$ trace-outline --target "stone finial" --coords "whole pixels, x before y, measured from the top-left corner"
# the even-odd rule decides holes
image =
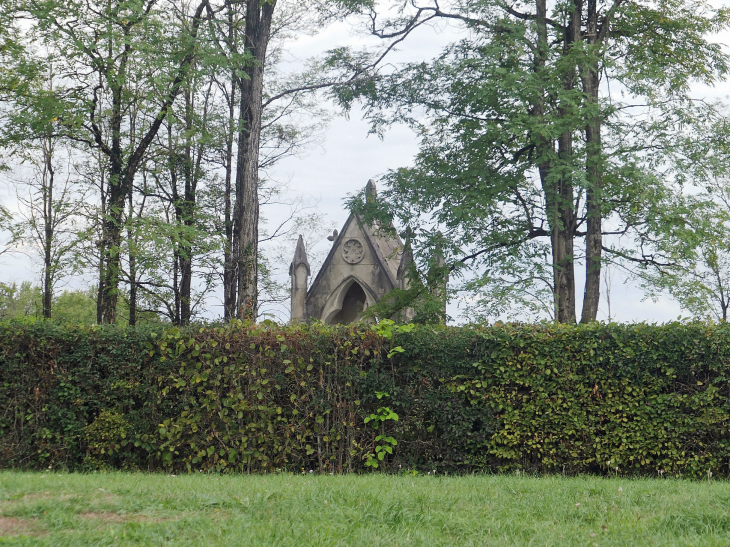
[[[328,241],[334,242],[337,238],[339,234],[338,230],[336,229],[334,229],[332,234],[329,236],[327,238]]]
[[[377,191],[375,183],[373,179],[370,179],[366,185],[365,189],[366,203],[372,203],[376,201],[377,195]]]
[[[290,276],[295,274],[297,266],[301,264],[305,265],[306,269],[307,276],[311,275],[310,265],[309,265],[307,257],[304,243],[302,235],[299,235],[298,241],[296,247],[293,260],[290,266],[289,272]]]
[[[444,286],[444,289],[449,280],[449,271],[446,266],[446,262],[444,257],[441,244],[439,244],[436,249],[435,254],[435,265],[439,272],[442,277],[441,282]],[[442,234],[438,231],[439,242],[443,241],[444,239]]]
[[[412,251],[410,247],[405,247],[401,256],[400,262],[397,271],[396,279],[403,285],[408,285],[408,272],[410,267],[413,262],[413,255]],[[406,286],[402,286],[399,288],[405,289],[408,287]]]
[[[306,305],[307,279],[311,273],[304,244],[303,238],[300,234],[299,236],[293,260],[289,271],[291,278],[291,323],[302,321],[306,320]]]

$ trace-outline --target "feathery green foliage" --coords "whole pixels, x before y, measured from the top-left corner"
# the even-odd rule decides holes
[[[692,82],[719,83],[726,77],[730,60],[711,34],[728,28],[730,13],[703,1],[673,0],[669,2],[545,0],[511,3],[483,0],[475,2],[423,2],[418,13],[405,10],[396,17],[373,26],[383,35],[441,17],[469,29],[465,37],[448,46],[436,59],[405,64],[369,85],[344,91],[338,98],[347,107],[356,97],[364,100],[373,131],[381,134],[392,123],[408,123],[422,139],[414,166],[392,169],[386,177],[387,187],[383,193],[391,217],[415,231],[414,246],[423,265],[439,245],[456,277],[465,275],[460,288],[472,296],[472,308],[465,316],[551,318],[564,322],[576,321],[578,263],[586,266],[582,322],[595,321],[600,297],[600,269],[604,262],[651,267],[671,267],[678,257],[661,244],[664,224],[675,223],[680,209],[673,206],[682,192],[682,184],[702,186],[712,171],[726,172],[729,162],[719,161],[709,148],[724,148],[717,140],[708,139],[709,128],[726,118],[717,105],[697,100],[689,91]],[[384,213],[370,212],[371,218],[382,218]]]

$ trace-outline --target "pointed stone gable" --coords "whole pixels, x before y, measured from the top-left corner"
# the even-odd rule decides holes
[[[377,303],[390,291],[397,286],[396,276],[402,250],[402,244],[397,236],[393,238],[385,237],[376,230],[365,225],[357,214],[351,214],[336,239],[321,269],[318,273],[306,297],[306,315],[308,319],[315,319],[330,323],[347,323],[356,321],[367,308]]]
[[[303,296],[300,289],[304,275],[310,273],[302,238],[298,241],[290,271],[292,278],[292,320],[319,320],[329,324],[354,322],[362,318],[363,313],[371,306],[379,302],[394,288],[403,288],[404,281],[398,278],[399,266],[402,270],[403,243],[392,230],[379,230],[377,225],[366,225],[357,214],[351,213],[340,232],[335,231],[328,239],[333,242],[327,257],[307,293],[302,307],[300,303]],[[371,179],[364,190],[368,201],[377,199],[375,183]],[[306,270],[300,265],[306,265]]]

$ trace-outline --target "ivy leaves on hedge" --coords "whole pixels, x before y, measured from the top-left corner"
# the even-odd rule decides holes
[[[437,327],[404,328],[388,323],[377,327],[304,325],[289,327],[239,324],[182,329],[60,326],[44,322],[0,323],[0,463],[3,467],[88,469],[107,468],[266,472],[285,471],[356,472],[378,464],[378,470],[511,471],[617,473],[703,476],[730,475],[730,383],[730,328],[727,324],[677,323],[666,325],[505,325],[455,328]]]

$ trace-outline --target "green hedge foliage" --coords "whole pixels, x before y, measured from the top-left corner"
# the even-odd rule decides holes
[[[500,325],[489,327],[418,327],[406,333],[387,325],[378,332],[368,327],[233,325],[185,329],[163,328],[72,327],[38,321],[0,323],[0,468],[131,469],[183,471],[296,472],[354,472],[374,467],[385,471],[413,470],[437,472],[508,471],[650,475],[725,476],[730,475],[730,325],[680,322],[666,325]]]

